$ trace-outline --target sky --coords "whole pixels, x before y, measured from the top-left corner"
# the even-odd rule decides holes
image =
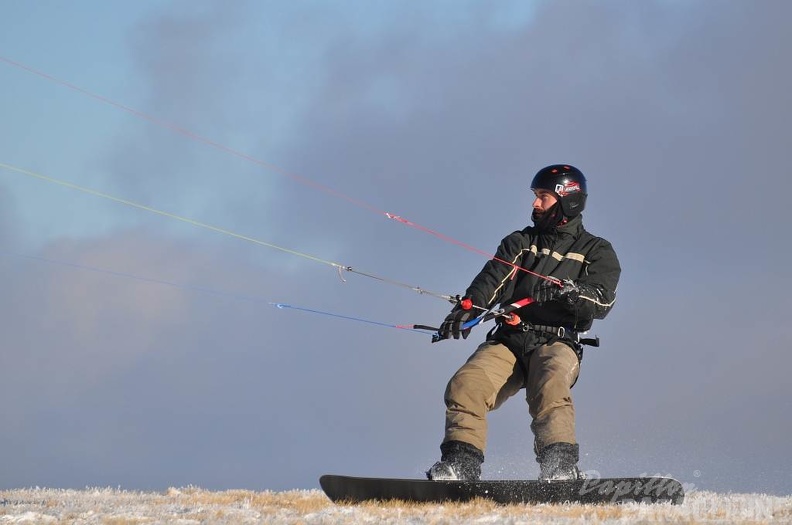
[[[150,491],[189,485],[210,489],[276,490],[317,487],[321,473],[418,478],[440,455],[446,381],[484,338],[484,327],[465,340],[431,344],[429,335],[271,305],[278,303],[391,325],[441,323],[451,305],[436,298],[333,267],[329,262],[443,294],[462,293],[504,236],[529,224],[532,174],[549,163],[573,163],[588,176],[587,229],[613,243],[623,267],[616,307],[592,328],[603,346],[587,350],[574,394],[582,467],[608,477],[667,473],[700,490],[791,494],[787,440],[792,431],[792,335],[784,328],[792,306],[786,205],[792,181],[784,164],[792,136],[792,76],[788,64],[790,3],[783,0],[597,1],[268,1],[0,2],[0,277],[2,281],[0,371],[0,488],[109,486]],[[535,478],[528,405],[520,394],[491,415],[484,478]],[[421,228],[390,219],[386,213],[405,218]]]

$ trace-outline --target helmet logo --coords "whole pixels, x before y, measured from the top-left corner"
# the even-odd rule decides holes
[[[567,195],[580,192],[581,188],[579,183],[575,181],[566,181],[562,184],[556,184],[554,191],[561,197],[565,197]]]

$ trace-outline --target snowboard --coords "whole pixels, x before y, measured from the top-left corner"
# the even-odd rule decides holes
[[[670,477],[598,478],[568,481],[504,480],[454,481],[437,481],[413,479],[373,478],[332,475],[323,475],[320,479],[320,485],[327,496],[334,502],[348,502],[353,503],[375,500],[401,500],[415,502],[463,502],[478,498],[485,498],[501,504],[539,503],[619,503],[628,502],[681,504],[684,499],[684,488],[680,482]]]

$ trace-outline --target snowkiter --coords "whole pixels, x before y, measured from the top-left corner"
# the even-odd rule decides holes
[[[579,335],[591,328],[593,320],[604,318],[613,306],[621,269],[616,254],[609,242],[585,231],[581,215],[587,199],[587,184],[583,173],[572,165],[560,164],[546,167],[537,172],[531,184],[535,197],[532,214],[533,225],[504,237],[494,258],[486,263],[467,289],[464,297],[444,320],[438,334],[440,338],[467,338],[469,331],[461,326],[494,305],[512,303],[530,296],[534,301],[516,311],[517,317],[501,318],[486,339],[450,380],[445,392],[445,436],[440,448],[443,456],[427,471],[427,478],[437,480],[457,479],[475,480],[480,478],[487,437],[487,413],[524,388],[532,421],[535,454],[540,467],[540,480],[569,480],[583,477],[578,467],[579,449],[575,434],[575,413],[570,390],[578,378],[583,351]]]

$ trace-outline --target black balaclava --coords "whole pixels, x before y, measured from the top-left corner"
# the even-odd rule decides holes
[[[545,212],[540,215],[534,210],[531,217],[534,225],[540,233],[550,233],[555,231],[557,227],[563,223],[565,219],[560,202],[557,202]]]

